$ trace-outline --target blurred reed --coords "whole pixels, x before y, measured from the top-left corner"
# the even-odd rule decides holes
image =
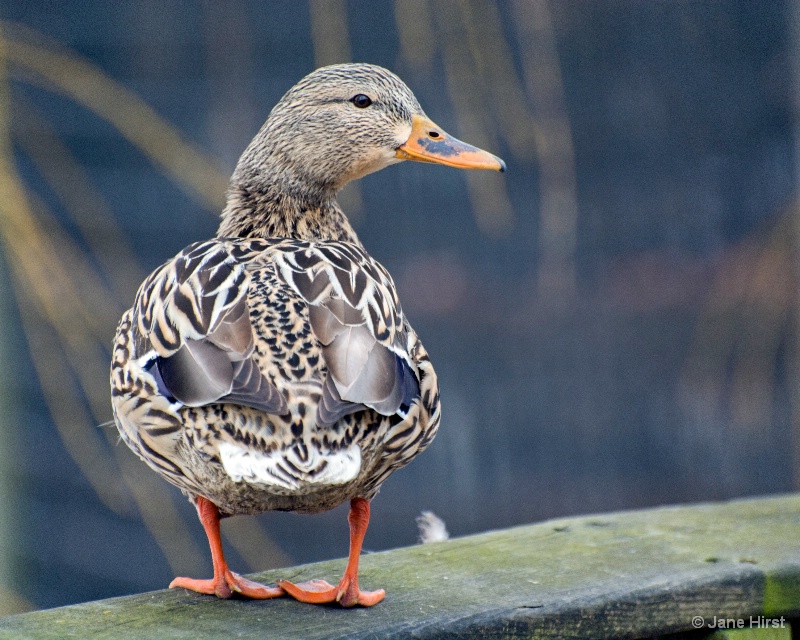
[[[108,391],[109,344],[116,322],[145,274],[121,232],[107,203],[56,131],[27,101],[14,95],[9,75],[17,81],[31,82],[68,96],[111,124],[147,158],[207,210],[220,210],[228,180],[216,167],[216,163],[131,92],[118,84],[89,62],[21,26],[3,22],[0,34],[0,65],[9,71],[0,78],[0,240],[34,368],[46,403],[63,444],[102,502],[111,510],[129,517],[135,508],[174,572],[203,573],[206,554],[189,531],[197,525],[193,517],[186,523],[175,505],[176,496],[124,447],[116,446],[118,435],[111,424]],[[27,134],[17,142],[59,201],[88,251],[80,248],[61,222],[23,182],[16,168],[12,140],[12,118],[21,121]],[[231,535],[231,544],[254,569],[287,563],[286,557],[255,520],[247,524],[225,528],[226,535],[236,529],[245,535]],[[7,584],[2,599],[18,602]]]

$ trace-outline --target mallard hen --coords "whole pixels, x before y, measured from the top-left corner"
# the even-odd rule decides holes
[[[144,462],[193,500],[211,546],[214,576],[208,580],[177,578],[170,585],[226,598],[236,593],[257,599],[288,594],[304,602],[372,605],[384,599],[384,591],[363,592],[358,585],[358,561],[373,498],[384,480],[428,447],[440,422],[438,381],[425,350],[402,311],[391,276],[363,247],[334,197],[347,182],[405,159],[465,168],[505,170],[501,159],[450,137],[426,117],[414,95],[398,77],[383,68],[362,63],[321,67],[285,93],[240,159],[231,180],[217,238],[192,244],[147,277],[119,325],[113,348],[111,380],[114,417],[123,440]],[[336,587],[318,579],[297,585],[282,580],[271,588],[245,579],[227,569],[218,526],[222,517],[278,510],[312,513],[330,509],[349,499],[350,553],[345,573]]]

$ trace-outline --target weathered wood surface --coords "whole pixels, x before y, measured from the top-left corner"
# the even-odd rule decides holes
[[[693,630],[693,617],[702,616],[707,624],[721,618],[800,617],[800,495],[563,519],[432,544],[364,556],[361,582],[364,588],[386,588],[387,600],[370,609],[309,606],[285,599],[267,601],[221,600],[180,590],[162,591],[1,618],[0,638],[341,638],[646,638]],[[268,582],[280,577],[296,580],[322,576],[335,583],[345,561],[332,561],[257,574],[257,579]]]

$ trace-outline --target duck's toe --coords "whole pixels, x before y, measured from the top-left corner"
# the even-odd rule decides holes
[[[372,606],[382,601],[385,597],[385,590],[381,589],[376,591],[363,591],[359,589],[357,581],[350,581],[346,575],[339,584],[335,586],[322,579],[315,579],[296,584],[282,580],[277,582],[278,586],[284,590],[287,594],[301,602],[313,604],[322,604],[338,602],[342,607],[351,607],[356,605],[367,606]]]
[[[204,594],[213,595],[222,598],[229,598],[235,594],[252,599],[268,599],[282,596],[286,593],[281,587],[269,587],[242,577],[236,573],[226,570],[220,578],[204,579],[196,579],[181,577],[177,577],[170,583],[169,588],[183,588]]]

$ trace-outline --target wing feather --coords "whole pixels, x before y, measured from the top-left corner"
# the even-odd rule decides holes
[[[265,241],[230,240],[193,244],[147,279],[140,291],[134,308],[139,331],[156,353],[160,386],[177,400],[192,407],[215,402],[230,402],[255,407],[271,413],[285,414],[288,410],[287,400],[261,372],[252,357],[254,350],[253,332],[246,298],[252,270],[271,262],[280,276],[308,305],[307,321],[319,342],[326,370],[317,417],[319,425],[333,424],[347,414],[370,408],[384,415],[404,414],[419,391],[419,373],[407,349],[408,329],[391,278],[384,268],[356,245],[341,242]]]
[[[140,288],[134,307],[140,337],[136,345],[150,347],[155,351],[159,388],[163,393],[188,406],[201,406],[218,402],[227,402],[251,406],[268,412],[282,415],[288,412],[288,404],[285,398],[261,372],[253,358],[254,340],[246,298],[250,277],[246,267],[248,259],[268,247],[262,242],[256,242],[249,253],[229,242],[209,241],[191,245],[151,275]]]
[[[407,329],[391,278],[386,270],[355,245],[336,242],[314,243],[289,243],[276,247],[275,259],[281,275],[309,304],[309,324],[321,345],[327,373],[317,414],[318,425],[331,425],[348,414],[370,408],[384,415],[392,415],[406,411],[415,397],[419,395],[419,376],[406,347]]]

